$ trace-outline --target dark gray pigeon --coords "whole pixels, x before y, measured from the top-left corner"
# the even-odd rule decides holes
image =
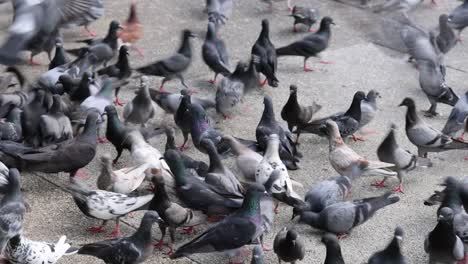
[[[272,99],[268,96],[264,96],[264,110],[261,119],[258,124],[256,130],[256,137],[260,150],[266,150],[267,145],[268,137],[273,134],[277,134],[280,140],[279,153],[281,159],[289,169],[298,169],[297,163],[302,154],[298,153],[296,145],[294,143],[291,132],[286,128],[284,128],[276,121],[274,112]]]
[[[286,226],[279,231],[275,237],[274,242],[274,251],[278,258],[280,264],[283,260],[284,262],[295,263],[298,261],[303,259],[305,255],[305,249],[303,241],[299,237],[297,233],[294,229],[288,229]]]
[[[45,91],[41,90],[34,90],[34,98],[28,105],[24,106],[21,118],[24,139],[25,143],[36,147],[40,145],[39,124],[40,119],[39,117],[47,112],[48,106],[46,100],[46,95]]]
[[[338,239],[335,234],[327,233],[322,237],[321,241],[326,247],[326,256],[324,264],[345,264],[342,254],[341,247]]]
[[[288,129],[291,131],[299,126],[307,124],[312,118],[314,114],[318,112],[322,107],[313,100],[311,105],[307,106],[303,106],[299,104],[297,97],[297,85],[290,85],[290,95],[288,100],[281,111],[281,115],[282,119],[288,123]],[[296,143],[299,141],[300,132],[297,133]]]
[[[192,50],[190,42],[190,38],[195,37],[195,36],[192,32],[188,30],[184,30],[182,33],[182,40],[181,45],[176,54],[173,55],[167,58],[146,66],[135,69],[140,73],[151,76],[159,76],[164,77],[159,90],[164,90],[164,84],[168,81],[174,78],[178,78],[181,82],[184,87],[187,88],[189,87],[185,84],[184,78],[182,74],[190,65],[192,60]]]
[[[205,63],[215,74],[214,78],[209,82],[215,85],[216,81],[216,77],[220,74],[227,77],[230,73],[228,55],[224,41],[218,38],[216,33],[215,24],[209,21],[205,40],[202,46],[202,57]],[[215,1],[220,1],[218,0],[212,0]]]
[[[70,62],[70,60],[63,47],[63,43],[60,37],[55,40],[55,54],[52,60],[49,65],[49,67],[48,69],[50,70],[56,67],[66,64]]]
[[[188,90],[184,89],[179,92],[181,93],[172,93],[163,91],[163,92],[154,89],[150,89],[149,92],[151,97],[153,101],[157,103],[159,107],[163,109],[166,113],[171,114],[175,114],[181,103],[183,96],[190,93]],[[208,99],[204,99],[192,96],[190,96],[190,101],[202,105],[204,109],[215,108],[215,101]]]
[[[10,168],[8,176],[8,181],[7,190],[0,203],[0,223],[2,227],[0,233],[0,249],[3,251],[9,239],[17,235],[22,233],[22,228],[24,216],[26,209],[23,200],[20,188],[20,174],[18,170],[14,168]]]
[[[401,243],[402,245],[404,232],[401,227],[396,227],[393,238],[386,248],[381,251],[375,253],[368,259],[368,264],[406,264],[407,262],[405,258],[402,254]]]
[[[319,17],[319,12],[317,9],[300,6],[295,5],[292,9],[290,16],[294,18],[293,31],[293,32],[297,32],[296,24],[303,24],[307,26],[307,30],[312,33],[312,25],[316,23],[318,21]]]
[[[73,138],[73,132],[70,120],[64,113],[62,105],[62,98],[58,95],[54,95],[52,105],[48,113],[40,116],[39,124],[40,138],[41,136],[40,142],[42,146],[45,146],[53,143],[57,143],[68,140]]]
[[[412,143],[418,147],[418,156],[427,158],[427,152],[439,152],[457,149],[468,149],[468,143],[463,142],[446,135],[430,126],[424,121],[418,117],[416,110],[416,106],[412,98],[405,98],[400,106],[407,106],[406,120],[406,124],[405,128],[407,137]]]
[[[456,44],[458,41],[457,36],[452,28],[449,23],[449,17],[447,14],[443,14],[439,16],[439,33],[436,38],[436,42],[438,47],[441,52],[445,54],[449,52]]]
[[[316,57],[329,46],[329,42],[331,37],[331,30],[330,25],[334,24],[333,19],[327,16],[327,17],[322,18],[319,30],[315,33],[309,35],[302,39],[303,40],[296,41],[286,46],[277,49],[276,53],[278,57],[283,56],[297,56],[304,57],[303,69],[307,72],[313,70],[307,67],[307,60],[311,57]],[[330,62],[323,61],[321,62],[326,64]]]
[[[147,76],[142,76],[141,81],[140,88],[136,96],[124,107],[123,116],[126,123],[140,124],[143,128],[149,120],[155,116],[156,108],[156,104],[152,100],[149,93],[149,89],[148,84],[149,80]]]
[[[206,11],[208,15],[208,20],[218,26],[220,25],[224,25],[230,17],[232,13],[232,9],[233,1],[231,0],[206,0]]]
[[[257,40],[252,48],[251,54],[256,56],[259,58],[259,62],[256,66],[258,72],[263,74],[266,78],[262,85],[263,87],[268,81],[268,85],[272,87],[277,87],[279,82],[276,76],[277,64],[277,57],[276,50],[269,37],[269,22],[265,18],[262,22],[262,29],[259,36]]]
[[[463,129],[464,124],[466,119],[468,116],[468,90],[458,101],[454,106],[442,131],[443,134],[453,137],[459,130]],[[463,140],[463,138],[460,139]]]
[[[427,117],[432,117],[438,115],[436,111],[437,107],[437,103],[443,103],[452,106],[456,104],[459,98],[452,89],[446,84],[444,75],[440,66],[436,64],[432,61],[422,59],[418,60],[419,78],[420,87],[426,95],[429,100],[431,105],[429,109],[425,112]]]
[[[191,103],[191,99],[190,95],[184,95],[175,114],[174,115],[174,120],[176,124],[182,132],[184,140],[183,144],[180,146],[180,150],[183,150],[187,148],[186,146],[188,139],[188,137],[191,131],[192,123],[192,119],[190,111]]]
[[[265,264],[264,255],[262,248],[259,246],[255,246],[252,250],[252,256],[251,263],[249,264]]]
[[[262,227],[262,220],[260,204],[260,197],[265,191],[264,186],[252,185],[249,189],[240,209],[225,218],[220,222],[192,240],[178,248],[175,253],[170,256],[171,260],[197,253],[221,252],[229,250],[236,250],[246,245],[256,242],[260,236],[264,231]]]
[[[400,197],[390,197],[392,193],[388,192],[380,196],[337,203],[331,205],[327,207],[319,213],[309,211],[305,211],[301,213],[300,221],[313,227],[319,229],[336,234],[341,237],[346,236],[350,233],[353,228],[366,222],[379,210],[387,206],[395,203],[399,201]]]
[[[120,264],[124,263],[133,264],[142,263],[150,256],[153,251],[153,247],[151,233],[152,225],[156,222],[160,223],[162,220],[156,212],[152,211],[150,212],[146,212],[142,219],[139,227],[133,235],[129,237],[120,238],[102,241],[85,245],[79,249],[78,254],[90,255],[103,260],[105,263],[112,264]]]
[[[468,1],[464,0],[462,4],[458,6],[449,14],[448,21],[451,27],[457,30],[458,30],[458,37],[460,40],[461,33],[466,26],[468,26]]]
[[[424,242],[424,249],[429,255],[429,263],[451,263],[453,264],[464,258],[464,250],[463,243],[459,237],[455,233],[453,226],[453,220],[454,214],[451,208],[445,207],[440,210],[440,214],[438,217],[438,222],[436,226],[427,236]]]
[[[21,141],[23,137],[22,134],[22,130],[21,119],[22,111],[17,107],[13,104],[10,104],[11,109],[6,117],[6,119],[4,122],[0,122],[0,139],[3,140],[8,140],[17,142]]]

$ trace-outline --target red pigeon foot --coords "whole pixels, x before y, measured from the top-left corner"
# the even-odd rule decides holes
[[[360,141],[365,141],[364,138],[357,136],[353,134],[352,137],[355,142]]]
[[[337,238],[340,240],[347,238],[349,236],[346,234],[337,234]]]
[[[334,64],[334,62],[330,61],[325,61],[321,60],[320,63],[323,64]]]
[[[174,252],[174,250],[170,247],[169,246],[169,251],[164,253],[165,255],[169,256],[173,254]]]
[[[267,84],[267,79],[263,80],[265,81],[259,83],[260,86],[263,87]]]
[[[231,119],[232,119],[232,116],[230,115],[223,114],[223,116],[224,120]]]
[[[116,225],[115,230],[108,236],[111,238],[116,238],[120,236],[120,225]]]
[[[388,186],[385,184],[385,181],[379,181],[381,182],[376,182],[371,184],[371,186],[372,186],[379,188],[383,188]]]
[[[162,241],[161,239],[158,243],[153,245],[155,249],[156,248],[161,249],[166,246],[168,247],[168,244],[164,243],[163,239]]]
[[[313,33],[317,32],[317,30],[312,28],[311,29],[310,27],[309,32]]]
[[[306,66],[305,65],[303,69],[305,73],[306,72],[313,72],[313,69],[309,68]]]
[[[162,92],[166,92],[165,88],[163,87],[165,86],[160,86],[159,91]]]
[[[86,27],[84,29],[86,33],[87,34],[91,37],[96,37],[97,35],[95,32],[90,30]]]
[[[216,83],[216,80],[209,80],[208,82],[213,85],[217,84]]]
[[[183,228],[183,232],[182,230],[181,234],[188,235],[193,234],[195,231],[194,227],[186,227],[188,228]]]
[[[102,226],[98,226],[96,227],[92,227],[88,228],[88,231],[92,233],[105,233],[106,231]]]
[[[122,106],[126,105],[118,99],[117,97],[114,102],[114,105]]]
[[[188,146],[187,147],[185,143],[179,147],[180,152],[181,151],[184,151],[190,148]]]
[[[398,193],[405,193],[403,191],[403,187],[401,183],[398,188],[394,189],[393,192]]]
[[[33,58],[30,58],[29,63],[29,65],[34,66],[41,66],[41,64],[33,60]]]
[[[371,130],[364,130],[360,132],[361,134],[366,135],[377,134],[377,131]]]
[[[78,178],[82,180],[86,180],[90,178],[90,176],[82,170],[81,169],[77,171],[74,177],[77,178]]]
[[[108,143],[108,140],[105,138],[98,138],[98,143]]]

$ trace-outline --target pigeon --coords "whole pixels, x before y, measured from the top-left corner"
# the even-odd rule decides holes
[[[322,238],[321,241],[326,247],[326,256],[324,264],[345,264],[342,254],[341,247],[338,238],[334,235],[330,233],[326,233]]]
[[[249,64],[242,62],[238,62],[235,71],[230,75],[231,79],[237,79],[241,81],[244,85],[244,94],[252,91],[258,86],[259,80],[259,75],[257,71],[257,66],[260,62],[260,57],[252,54]]]
[[[352,175],[348,176],[341,176],[333,177],[324,181],[320,182],[312,187],[305,195],[304,201],[305,203],[301,206],[293,208],[293,212],[292,219],[299,215],[304,211],[310,211],[318,213],[325,209],[326,207],[336,203],[344,201],[347,196],[351,193],[352,181]]]
[[[232,13],[232,9],[233,1],[231,0],[206,0],[206,11],[208,15],[208,21],[215,24],[217,26],[226,24],[227,21],[230,17]]]
[[[290,85],[290,95],[288,100],[281,111],[281,115],[282,119],[288,123],[288,128],[291,132],[296,127],[307,124],[312,118],[314,114],[318,112],[322,107],[313,100],[311,106],[303,106],[299,104],[297,97],[297,85]],[[297,144],[300,134],[300,133],[297,134],[296,142]]]
[[[17,107],[13,104],[9,104],[9,105],[11,109],[6,117],[6,119],[4,122],[0,122],[0,139],[3,140],[8,140],[18,142],[22,140],[22,130],[21,119],[22,111]]]
[[[454,31],[450,26],[449,21],[449,16],[446,14],[441,14],[439,17],[439,33],[436,37],[436,42],[439,49],[443,54],[447,54],[456,44],[458,40],[457,41],[457,36]]]
[[[366,96],[361,102],[361,112],[360,129],[361,129],[368,124],[373,120],[377,113],[378,108],[377,105],[377,98],[381,95],[376,91],[372,89],[368,92]]]
[[[122,23],[123,29],[118,32],[118,37],[123,43],[123,45],[128,46],[134,49],[143,57],[143,51],[138,48],[135,44],[143,35],[143,25],[138,18],[137,13],[136,0],[132,0],[130,4],[129,16],[126,21]]]
[[[261,211],[260,204],[260,198],[265,189],[261,186],[254,185],[248,189],[248,191],[240,209],[225,218],[220,222],[192,240],[178,248],[169,258],[175,259],[197,253],[204,253],[236,250],[244,246],[255,242],[263,232]]]
[[[457,149],[468,149],[468,143],[463,142],[452,138],[433,128],[424,121],[418,117],[416,110],[416,106],[413,99],[409,98],[405,98],[399,106],[407,106],[406,121],[406,127],[405,125],[406,134],[411,143],[412,143],[418,147],[418,156],[427,158],[427,152],[439,152]]]
[[[215,85],[216,81],[216,77],[220,74],[227,76],[230,74],[229,66],[229,62],[228,55],[224,41],[218,38],[216,34],[215,24],[209,21],[205,40],[202,46],[202,57],[205,63],[215,74],[214,78],[209,82]],[[231,1],[229,0],[208,0],[211,1]]]
[[[0,203],[0,223],[2,227],[0,234],[0,249],[3,251],[9,240],[10,239],[22,233],[22,228],[24,217],[26,210],[23,200],[20,188],[20,175],[19,171],[15,168],[11,168],[9,169],[7,190],[2,199]]]
[[[40,149],[30,149],[20,154],[17,149],[0,148],[3,154],[14,158],[16,165],[23,170],[32,171],[37,171],[47,173],[52,173],[65,172],[70,173],[70,177],[73,177],[77,174],[78,170],[84,167],[93,160],[96,152],[96,147],[97,135],[96,122],[98,118],[98,114],[92,111],[87,117],[84,131],[79,135],[73,139],[59,143]],[[4,160],[3,159],[0,154],[0,160]]]
[[[297,151],[297,148],[293,141],[291,132],[288,129],[284,128],[276,121],[273,106],[272,99],[268,96],[264,96],[264,110],[261,119],[258,124],[256,130],[256,138],[260,149],[265,150],[267,145],[268,137],[272,134],[278,134],[280,142],[279,150],[279,154],[284,163],[285,162],[289,169],[297,169],[298,167],[296,163],[300,160],[297,159],[302,155]]]
[[[192,118],[190,110],[191,105],[191,99],[190,95],[186,94],[187,95],[183,95],[182,99],[176,112],[174,115],[174,120],[179,129],[181,130],[183,135],[184,141],[182,145],[180,146],[180,150],[183,150],[188,148],[186,145],[188,141],[188,137],[191,132],[192,122]]]
[[[183,95],[190,93],[185,89],[178,93],[163,92],[153,89],[149,89],[150,95],[153,101],[157,103],[159,107],[163,109],[166,113],[171,114],[175,114],[180,105]],[[206,109],[215,107],[215,101],[208,99],[204,99],[192,96],[190,96],[191,102],[193,102],[202,105]]]
[[[440,210],[440,214],[438,217],[438,222],[436,226],[426,237],[424,244],[424,249],[429,255],[429,263],[437,263],[441,262],[446,263],[455,263],[464,258],[464,250],[463,243],[459,237],[455,233],[453,226],[453,217],[454,215],[452,209],[445,207]]]
[[[305,255],[305,251],[304,242],[300,239],[298,233],[293,229],[288,229],[286,226],[279,231],[275,237],[274,242],[274,251],[277,256],[280,264],[281,261],[293,263],[293,264],[297,261],[303,259]]]
[[[39,117],[39,121],[40,141],[43,146],[68,140],[73,138],[73,132],[70,120],[63,112],[62,105],[62,101],[60,95],[53,95],[53,102],[49,112]]]
[[[120,80],[125,80],[131,76],[132,72],[129,64],[128,55],[128,47],[124,45],[120,47],[118,59],[116,63],[103,68],[97,71],[98,75],[106,75],[110,77],[114,77]],[[120,87],[115,90],[115,96],[116,98],[114,102],[117,105],[123,106],[123,103],[119,100],[118,96],[120,89]]]
[[[322,129],[328,120],[332,120],[337,124],[342,138],[346,138],[350,136],[356,141],[358,140],[362,141],[363,139],[354,135],[355,132],[359,130],[362,115],[361,108],[361,104],[366,96],[363,91],[359,91],[354,94],[352,102],[350,106],[346,112],[340,112],[320,119],[314,120],[306,124],[300,126],[296,129],[295,133],[310,133],[318,135],[323,137],[327,135],[323,129]]]
[[[257,40],[252,48],[251,54],[256,56],[259,58],[259,62],[256,66],[258,72],[263,74],[266,78],[262,85],[263,87],[268,81],[268,85],[272,87],[278,87],[279,81],[275,75],[277,68],[277,56],[275,48],[271,41],[269,37],[269,21],[265,19],[262,22],[262,29],[259,36]]]
[[[386,248],[381,251],[375,253],[368,259],[368,264],[406,264],[407,262],[401,251],[401,245],[403,238],[404,232],[401,227],[396,227],[393,238]]]
[[[44,90],[35,90],[33,100],[28,104],[24,106],[21,118],[23,134],[24,139],[26,144],[34,146],[40,146],[39,124],[40,116],[46,113],[48,108],[46,100],[46,94]]]
[[[400,36],[404,44],[408,50],[410,57],[410,61],[414,59],[418,65],[420,60],[425,60],[432,61],[435,65],[440,66],[442,58],[436,41],[436,37],[435,33],[431,31],[427,33],[418,27],[414,25],[405,25],[400,32]]]
[[[44,263],[53,264],[57,263],[60,258],[67,255],[71,255],[77,253],[78,249],[72,248],[69,243],[65,243],[66,236],[61,236],[57,243],[55,244],[39,241],[33,241],[21,235],[16,235],[9,240],[4,253],[7,260],[11,263],[36,264],[42,264]]]
[[[342,176],[347,176],[350,171],[353,171],[353,167],[357,166],[359,171],[362,176],[397,176],[395,172],[389,169],[396,165],[389,163],[369,160],[358,154],[348,146],[344,142],[341,136],[340,137],[338,126],[334,121],[328,120],[325,127],[323,129],[325,133],[327,133],[329,140],[329,161],[333,168]]]
[[[319,229],[339,235],[341,237],[345,236],[350,233],[353,228],[366,222],[379,210],[383,208],[399,201],[399,197],[390,197],[392,192],[387,192],[381,196],[374,197],[351,201],[342,202],[333,204],[327,207],[319,213],[309,211],[301,212],[300,221],[313,227]]]
[[[58,36],[58,30],[62,27],[68,27],[74,25],[80,25],[94,20],[103,15],[103,9],[102,0],[84,0],[72,1],[68,0],[62,1],[46,0],[41,2],[21,1],[17,1],[13,2],[14,16],[13,24],[9,27],[9,36],[0,49],[0,63],[9,65],[21,63],[21,59],[17,57],[19,52],[26,49],[32,50],[31,63],[32,61],[32,56],[46,48],[53,49],[55,42],[55,37]]]
[[[466,26],[468,26],[468,18],[467,14],[468,8],[468,3],[467,1],[463,1],[463,3],[455,8],[449,15],[448,20],[450,26],[455,29],[458,30],[458,37],[460,40],[461,33]]]
[[[115,192],[117,193],[128,194],[134,191],[141,185],[145,178],[145,172],[148,168],[149,164],[144,163],[136,166],[128,167],[113,171],[112,166],[112,160],[109,154],[105,154],[100,157],[101,165],[101,171],[98,177],[97,181],[97,185],[98,189],[103,190]]]
[[[81,183],[73,180],[71,185],[69,185],[67,189],[72,196],[77,206],[86,216],[102,220],[104,221],[101,226],[88,228],[88,231],[95,233],[101,233],[105,232],[104,227],[107,223],[107,220],[116,219],[116,224],[115,229],[110,236],[118,237],[120,234],[120,218],[133,211],[145,209],[145,206],[150,202],[154,195],[150,194],[148,195],[132,197],[125,194],[118,193],[100,190],[91,190],[89,189]]]
[[[252,256],[251,263],[249,264],[265,264],[264,254],[262,248],[259,246],[255,246],[252,251]]]
[[[307,26],[308,27],[308,31],[311,32],[312,25],[316,23],[318,20],[319,16],[319,12],[317,9],[299,6],[295,5],[292,9],[290,16],[294,18],[293,31],[293,32],[297,32],[296,24],[303,24]]]
[[[236,157],[236,167],[241,173],[247,181],[255,182],[255,175],[256,169],[260,162],[262,161],[263,157],[259,154],[241,143],[235,138],[227,135],[222,138],[230,145],[232,151]]]
[[[150,202],[149,209],[157,212],[163,221],[158,224],[161,232],[161,237],[158,244],[154,245],[157,247],[161,247],[165,245],[164,240],[167,228],[169,228],[171,242],[168,246],[171,250],[164,254],[169,255],[173,253],[173,244],[175,240],[175,232],[177,227],[191,227],[195,225],[201,224],[203,219],[195,214],[195,212],[176,203],[171,201],[168,196],[163,178],[159,177],[153,177],[152,181],[155,187],[155,194],[154,199]]]
[[[155,116],[156,108],[156,104],[152,100],[149,93],[148,82],[148,77],[144,76],[140,78],[141,80],[140,88],[137,94],[124,108],[123,115],[126,123],[128,122],[136,124],[140,124],[143,128],[146,124],[149,120]]]
[[[158,214],[153,211],[145,213],[137,230],[132,236],[128,237],[112,239],[85,245],[79,249],[78,254],[89,255],[102,259],[105,263],[114,264],[119,264],[124,263],[135,264],[144,262],[151,254],[153,250],[151,231],[153,223],[162,221]]]
[[[237,209],[242,205],[238,198],[237,200],[225,197],[215,192],[210,185],[208,185],[202,180],[191,173],[186,169],[180,156],[175,150],[169,150],[165,153],[164,157],[174,175],[176,186],[175,188],[179,198],[189,209],[199,210],[208,214],[225,214]]]
[[[421,3],[424,1],[422,0],[390,0],[374,8],[373,12],[375,13],[379,13],[386,12],[384,13],[397,12],[402,12],[406,18],[407,16],[408,18],[408,12],[412,10],[416,7]],[[435,3],[435,0],[431,0],[432,3]]]
[[[115,81],[115,79],[109,78],[104,81],[102,87],[96,95],[92,95],[87,98],[79,105],[82,110],[96,109],[101,115],[105,113],[105,109],[107,106],[112,104],[112,92],[116,87],[120,85],[120,83]]]
[[[275,51],[278,57],[283,56],[299,56],[304,57],[304,65],[303,69],[307,72],[313,70],[307,67],[307,60],[312,56],[316,57],[329,46],[329,43],[331,35],[331,30],[330,25],[334,24],[333,19],[329,17],[324,17],[321,21],[319,30],[315,33],[311,34],[307,36],[301,40],[294,42],[284,47],[279,48]],[[326,64],[331,62],[321,61]]]
[[[204,178],[206,183],[210,185],[216,192],[224,196],[227,196],[239,198],[243,198],[244,188],[236,177],[227,167],[222,164],[220,157],[213,142],[209,139],[206,138],[201,141],[201,146],[209,156],[210,164],[208,171]]]
[[[453,137],[457,132],[463,128],[465,121],[468,116],[468,90],[458,101],[454,106],[452,109],[447,121],[442,130],[442,133],[449,136]],[[463,137],[460,137],[461,140],[463,140]]]
[[[165,132],[167,139],[165,147],[165,153],[169,150],[173,150],[177,152],[179,152],[178,153],[182,159],[187,169],[194,169],[197,173],[199,175],[203,177],[205,177],[208,172],[209,167],[205,162],[196,160],[185,154],[176,147],[175,142],[175,132],[173,128],[167,127],[166,129],[165,127]]]
[[[64,91],[68,94],[70,99],[72,102],[80,104],[89,97],[93,95],[97,94],[102,85],[102,79],[96,79],[98,80],[92,78],[89,73],[85,72],[80,79],[74,79],[69,75],[65,74],[59,77],[58,83],[62,86]]]
[[[164,77],[160,87],[160,90],[164,91],[164,84],[168,81],[174,78],[180,79],[182,85],[186,88],[189,88],[185,83],[184,78],[182,74],[190,65],[192,60],[192,50],[190,42],[190,38],[195,37],[195,36],[192,32],[188,30],[184,30],[182,36],[182,42],[180,47],[176,54],[172,55],[172,56],[149,65],[142,67],[136,69],[139,73],[147,75],[158,76]]]
[[[455,93],[445,82],[444,74],[443,73],[438,65],[434,64],[434,62],[426,60],[418,60],[418,68],[420,73],[419,78],[420,87],[429,99],[431,105],[429,109],[425,112],[427,117],[432,117],[438,115],[436,111],[437,103],[443,103],[452,106],[456,104],[459,98]]]
[[[55,47],[55,54],[52,60],[49,65],[49,70],[53,69],[59,66],[61,66],[70,62],[70,60],[63,47],[63,43],[61,38],[57,38],[56,40]]]
[[[395,164],[394,170],[397,172],[397,176],[399,180],[399,187],[394,190],[394,192],[403,192],[403,185],[402,181],[404,176],[409,172],[414,169],[418,166],[422,166],[424,163],[428,167],[432,166],[429,161],[424,162],[424,160],[420,158],[408,151],[399,146],[396,140],[395,136],[396,126],[392,124],[390,131],[380,145],[377,150],[377,154],[380,161]],[[380,187],[386,187],[385,182],[388,177],[384,177],[384,179],[380,182],[374,183],[373,186]]]

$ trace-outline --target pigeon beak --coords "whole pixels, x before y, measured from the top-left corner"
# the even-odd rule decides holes
[[[192,33],[191,32],[189,36],[193,38],[197,38],[198,36],[196,34]]]
[[[333,22],[334,21],[330,22],[330,24],[335,25],[337,25]]]
[[[403,105],[405,104],[401,103],[397,106],[401,107],[399,106],[405,106]]]
[[[123,30],[124,28],[125,30],[125,27],[121,25],[119,25],[118,28],[119,29]]]

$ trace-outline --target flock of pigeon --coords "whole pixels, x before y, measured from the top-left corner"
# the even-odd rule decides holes
[[[193,31],[182,30],[179,48],[169,57],[139,68],[129,67],[129,51],[143,52],[136,46],[144,29],[138,18],[135,1],[131,2],[128,19],[124,22],[111,21],[105,37],[81,40],[82,48],[65,49],[61,32],[70,27],[83,26],[90,35],[95,35],[87,26],[104,15],[103,0],[12,0],[14,15],[6,40],[0,48],[0,63],[7,67],[0,79],[0,191],[3,195],[0,205],[0,249],[5,262],[27,264],[56,263],[61,257],[77,253],[96,257],[107,263],[143,263],[152,253],[154,248],[168,248],[165,254],[174,259],[201,253],[224,252],[231,263],[243,263],[241,251],[246,245],[253,245],[251,263],[265,263],[264,251],[269,250],[263,238],[272,228],[280,203],[291,209],[293,223],[281,229],[275,236],[272,249],[280,261],[295,263],[305,258],[306,250],[304,241],[293,225],[298,222],[323,231],[322,241],[326,247],[326,264],[345,264],[338,241],[350,235],[353,228],[370,220],[378,211],[398,202],[400,198],[392,193],[403,193],[403,178],[416,168],[433,166],[427,153],[468,148],[463,136],[468,130],[468,92],[460,97],[445,83],[446,69],[443,58],[460,40],[460,33],[468,24],[468,0],[448,15],[440,15],[438,30],[427,32],[411,21],[408,12],[422,4],[422,0],[388,0],[382,5],[369,7],[370,1],[362,1],[363,6],[383,15],[396,12],[405,15],[399,35],[419,73],[420,85],[431,106],[424,112],[427,117],[435,117],[438,102],[453,107],[443,130],[439,131],[420,118],[413,98],[402,98],[400,106],[406,107],[406,137],[419,149],[416,155],[397,145],[394,125],[377,149],[378,160],[368,160],[345,143],[349,140],[364,141],[357,134],[376,117],[379,94],[376,90],[356,92],[347,109],[324,118],[313,118],[322,106],[313,101],[306,105],[298,104],[299,86],[289,85],[290,95],[280,113],[287,126],[278,121],[271,96],[263,97],[264,109],[255,132],[255,141],[224,133],[213,126],[210,115],[212,107],[225,119],[230,118],[247,93],[265,86],[278,87],[281,81],[277,76],[278,58],[282,56],[303,57],[303,71],[310,71],[307,61],[327,49],[332,38],[334,19],[329,16],[320,17],[317,9],[305,6],[293,6],[292,0],[286,1],[293,18],[293,32],[303,23],[309,32],[317,22],[318,31],[306,33],[304,38],[283,47],[275,47],[270,38],[270,25],[267,19],[261,20],[261,31],[251,50],[249,63],[239,62],[233,71],[230,66],[228,50],[219,33],[232,16],[233,0],[206,0],[207,28],[206,37],[201,48],[203,61],[214,73],[212,84],[216,86],[214,100],[196,97],[185,81],[184,72],[191,66]],[[79,210],[87,217],[103,221],[101,225],[89,228],[89,232],[104,233],[108,220],[115,220],[114,238],[84,245],[69,245],[63,235],[56,244],[31,240],[23,235],[23,222],[28,206],[22,195],[20,172],[69,173],[70,183],[67,189]],[[431,263],[464,263],[468,258],[468,217],[463,205],[468,204],[468,183],[448,176],[442,186],[446,187],[426,200],[427,205],[440,204],[437,214],[437,224],[423,243]],[[303,156],[299,149],[300,134],[313,134],[329,139],[329,163],[339,175],[315,184],[302,198],[294,189],[304,185],[290,177],[288,171],[299,170]],[[354,180],[362,176],[381,176],[382,180],[375,183],[375,187],[386,187],[385,182],[389,177],[398,177],[399,187],[378,196],[347,201]],[[369,264],[408,263],[401,248],[404,230],[395,226],[394,237],[385,248],[369,257]],[[17,65],[35,64],[33,56],[46,51],[50,60],[49,70],[41,74],[34,83],[29,83]],[[146,211],[137,230],[131,236],[121,237],[119,218],[141,210]],[[87,186],[82,179],[88,177],[82,169],[95,159],[100,160],[101,170],[95,186]],[[190,236],[197,225],[215,223],[185,244],[176,246],[175,233],[178,228]],[[119,91],[125,88],[136,78],[139,84],[132,100],[124,104],[119,98]],[[173,118],[173,124],[156,127],[150,125],[159,108]],[[184,152],[190,135],[195,149],[209,156],[209,165]],[[118,156],[96,155],[99,143],[109,143],[114,146]],[[133,165],[118,170],[114,168],[125,149],[129,151]],[[165,83],[177,78],[183,87],[179,93],[165,91]],[[166,145],[163,152],[151,145],[149,139],[166,136]],[[158,223],[161,237],[156,245],[152,240],[152,225]],[[154,76],[163,78],[159,89],[150,89],[150,79]],[[231,171],[223,160],[234,157],[237,170]],[[183,133],[183,145],[176,147],[176,129]],[[32,52],[29,61],[22,58],[22,51]],[[144,181],[150,183],[150,192],[142,192]],[[274,12],[273,1],[265,1],[268,9]],[[169,229],[169,241],[164,240]]]

